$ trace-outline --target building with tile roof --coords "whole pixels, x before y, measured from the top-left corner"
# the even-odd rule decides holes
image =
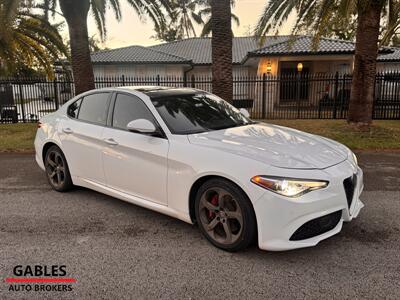
[[[268,36],[262,45],[253,37],[233,37],[232,61],[234,76],[244,76],[266,74],[274,75],[298,73],[300,63],[302,67],[302,72],[322,74],[327,73],[351,73],[353,65],[355,43],[349,41],[321,38],[319,44],[315,45],[311,36]],[[211,38],[190,38],[183,40],[160,44],[148,47],[138,46],[132,46],[109,50],[101,51],[91,54],[96,77],[107,76],[122,76],[120,75],[139,77],[154,76],[158,75],[180,77],[193,75],[198,76],[211,76]],[[378,65],[378,71],[393,70],[400,70],[400,48],[387,48],[379,50]]]

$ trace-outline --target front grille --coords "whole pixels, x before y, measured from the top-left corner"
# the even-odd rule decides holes
[[[297,241],[306,239],[314,237],[320,235],[329,231],[335,228],[341,219],[342,212],[341,210],[332,213],[312,220],[307,222],[297,229],[295,232],[290,238],[291,241]]]
[[[354,191],[357,184],[357,177],[355,173],[354,175],[350,177],[345,179],[343,182],[345,192],[348,205],[349,209],[350,208],[354,195]]]

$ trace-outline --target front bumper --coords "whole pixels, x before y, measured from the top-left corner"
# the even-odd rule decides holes
[[[364,205],[359,198],[363,188],[363,173],[361,169],[355,166],[349,161],[345,161],[340,164],[326,169],[324,171],[330,179],[329,187],[308,193],[298,198],[289,198],[268,191],[259,199],[254,204],[258,228],[258,240],[260,248],[266,250],[279,251],[314,246],[323,240],[341,231],[343,222],[348,222],[357,217],[361,209]],[[334,213],[335,212],[341,212],[341,216],[336,224],[330,230],[302,240],[291,240],[291,238],[296,231],[309,221]],[[355,173],[357,177],[356,184],[354,187],[354,192],[350,206],[347,200],[343,182],[347,178],[352,177]]]

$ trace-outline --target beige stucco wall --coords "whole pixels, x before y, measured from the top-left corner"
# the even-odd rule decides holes
[[[281,105],[280,100],[280,84],[273,81],[276,76],[281,74],[282,67],[296,70],[299,62],[303,63],[304,69],[308,69],[310,74],[327,75],[327,76],[335,74],[337,72],[342,73],[351,73],[353,66],[353,55],[326,55],[310,56],[306,56],[268,57],[262,57],[258,59],[257,65],[257,75],[261,76],[266,73],[267,82],[268,80],[266,91],[266,112],[274,110],[274,106]],[[319,101],[324,95],[327,89],[334,88],[329,85],[316,81],[310,80],[308,85],[309,93],[309,103],[312,105],[317,105]],[[257,103],[261,103],[262,95],[262,83],[255,83],[250,94]],[[255,65],[253,61],[251,65]]]
[[[260,58],[257,69],[257,74],[258,76],[262,76],[263,74],[267,74],[272,76],[276,76],[278,74],[279,66],[279,58],[273,57],[269,58],[267,57],[263,58],[265,57],[261,58]]]
[[[400,62],[378,62],[377,65],[377,71],[380,72],[389,72],[391,71],[396,72],[400,72]]]
[[[233,95],[234,99],[249,99],[249,91],[251,89],[248,83],[244,82],[240,82],[240,79],[248,77],[250,74],[249,67],[245,66],[238,65],[234,65],[232,69],[233,77],[236,82],[234,85]],[[192,70],[188,72],[188,80],[190,81],[193,74],[196,79],[202,81],[202,80],[207,81],[211,81],[212,73],[211,66],[207,65],[208,66],[195,66]],[[199,83],[194,87],[212,92],[211,88],[211,84],[204,84]]]
[[[207,77],[211,78],[212,74],[211,68],[210,64],[205,66],[194,66],[193,70],[190,70],[188,73],[189,76],[193,75],[203,77]],[[233,77],[246,76],[250,75],[249,74],[249,67],[245,66],[237,65],[233,65],[232,69],[233,75]]]
[[[163,76],[183,76],[184,65],[159,65],[155,64],[139,65],[135,64],[105,65],[99,65],[95,64],[94,67],[94,73],[95,77],[122,76],[122,75],[134,77],[139,77],[154,76],[158,75]]]

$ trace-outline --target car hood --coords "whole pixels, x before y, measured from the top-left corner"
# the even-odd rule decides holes
[[[247,157],[267,164],[275,167],[293,169],[323,169],[337,164],[348,158],[348,151],[346,147],[338,143],[319,136],[284,127],[262,123],[248,125],[221,130],[212,131],[198,134],[188,135],[189,142],[196,145],[210,147],[241,156]]]

